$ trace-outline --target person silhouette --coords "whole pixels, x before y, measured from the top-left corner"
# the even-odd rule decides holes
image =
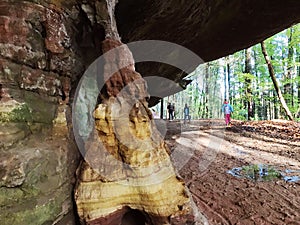
[[[224,113],[225,123],[227,127],[230,124],[231,120],[231,114],[233,111],[233,107],[228,103],[227,99],[225,99],[223,104],[222,107],[222,112]]]
[[[187,119],[190,123],[190,113],[189,108],[187,104],[186,103],[183,112],[184,110],[184,122],[185,124]]]
[[[167,107],[169,116],[169,120],[173,120],[174,118],[174,112],[175,108],[174,104],[172,104],[169,102]]]

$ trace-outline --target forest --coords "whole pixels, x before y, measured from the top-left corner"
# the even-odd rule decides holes
[[[284,119],[300,121],[300,24],[297,24],[253,46],[217,60],[201,64],[193,73],[189,74],[186,78],[192,80],[185,90],[163,99],[164,107],[168,102],[175,103],[175,119],[183,119],[183,109],[185,104],[189,104],[191,119],[212,118],[222,118],[221,107],[224,99],[228,99],[234,108],[233,119],[244,120],[261,120]],[[155,106],[155,110],[160,111],[161,104]],[[166,107],[165,106],[163,118],[167,117]]]

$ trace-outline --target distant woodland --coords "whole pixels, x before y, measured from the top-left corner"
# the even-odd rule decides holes
[[[189,106],[192,119],[209,118],[221,118],[221,106],[225,98],[234,106],[233,118],[241,120],[259,120],[284,119],[300,121],[300,23],[275,35],[253,46],[217,60],[205,63],[201,65],[192,73],[187,77],[192,81],[185,90],[174,95],[164,98],[164,113],[163,117],[166,118],[166,108],[167,102],[171,102],[175,104],[175,115],[177,119],[183,118],[183,109],[186,102]],[[161,105],[159,103],[155,108],[159,113]]]

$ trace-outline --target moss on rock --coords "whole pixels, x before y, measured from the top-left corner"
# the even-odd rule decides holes
[[[51,224],[52,224],[61,211],[61,207],[62,203],[60,199],[56,198],[55,200],[51,200],[45,204],[41,205],[35,205],[35,207],[31,209],[27,207],[27,210],[24,206],[24,210],[16,211],[18,212],[10,211],[6,211],[0,215],[0,219],[2,225],[10,225],[14,224],[23,225],[37,225],[46,224],[51,221],[50,225]],[[28,205],[29,207],[31,203],[29,201]]]
[[[8,107],[8,110],[6,110],[0,111],[0,121],[3,122],[32,122],[33,120],[32,114],[31,110],[26,103],[22,103],[24,104],[20,104],[13,106],[15,107],[10,107],[10,111]]]

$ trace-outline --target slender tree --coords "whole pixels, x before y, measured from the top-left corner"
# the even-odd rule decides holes
[[[287,67],[284,78],[284,91],[285,97],[287,104],[288,105],[292,107],[294,106],[293,95],[293,83],[292,83],[294,64],[294,50],[293,37],[294,31],[293,27],[292,27],[287,30],[288,37],[287,56]]]
[[[231,76],[231,71],[230,60],[230,56],[226,56],[225,59],[227,71],[227,75],[228,89],[228,96],[229,94],[228,98],[231,103],[232,101],[232,97],[231,82],[230,78]]]
[[[209,75],[210,69],[209,71],[210,63],[207,63],[205,74],[205,100],[204,105],[205,103],[204,110],[204,118],[208,118],[209,112],[208,104],[209,90]]]
[[[270,58],[268,55],[265,45],[264,40],[262,43],[261,41],[261,46],[262,52],[264,56],[267,66],[268,66],[269,74],[271,78],[275,89],[280,102],[282,106],[285,111],[287,116],[290,120],[294,120],[293,116],[290,111],[288,107],[280,89],[277,81],[276,78],[273,66],[272,65]]]
[[[299,97],[297,99],[298,108],[295,114],[295,117],[298,118],[300,117],[300,51],[298,48],[297,51],[297,64],[298,62],[297,71],[297,90],[298,88],[297,95],[295,96]]]
[[[252,84],[252,80],[250,75],[252,71],[251,60],[252,47],[245,50],[245,86],[246,100],[248,116],[248,120],[250,120],[254,118],[254,105],[253,101]]]

